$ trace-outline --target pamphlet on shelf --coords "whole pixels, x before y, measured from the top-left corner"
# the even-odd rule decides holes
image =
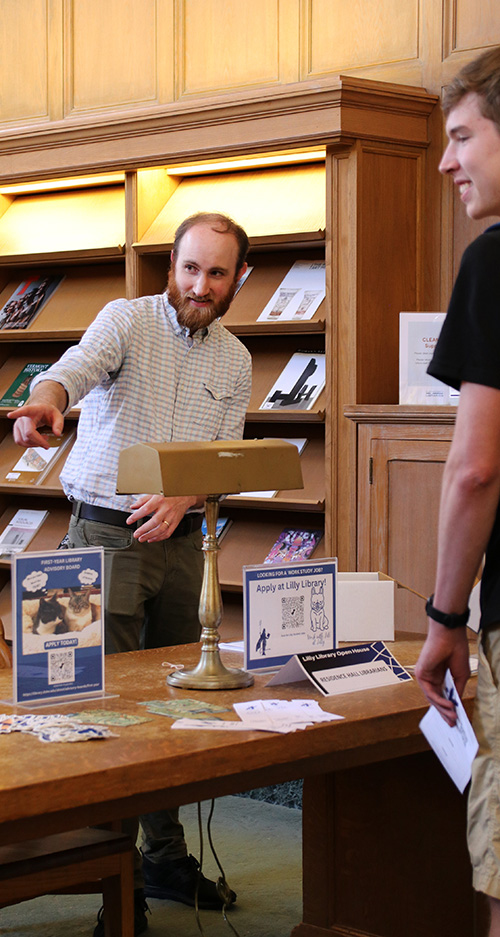
[[[104,635],[102,612],[104,549],[100,547],[78,550],[23,553],[13,557],[12,589],[13,599],[13,674],[15,703],[35,702],[39,705],[50,701],[104,695]]]
[[[216,523],[216,536],[219,544],[228,531],[233,522],[229,517],[218,517]],[[207,536],[207,527],[206,520],[204,517],[202,524],[202,528],[201,528],[203,537]]]
[[[303,261],[295,262],[288,272],[256,321],[270,322],[283,321],[298,321],[311,319],[325,297],[325,277],[326,265],[324,261]]]
[[[294,654],[320,649],[333,649],[336,645],[336,634],[335,599],[337,560],[333,558],[292,563],[243,567],[244,664],[245,670],[256,671],[272,670],[282,666]]]
[[[323,536],[323,531],[319,529],[285,528],[279,535],[273,546],[263,561],[264,564],[278,564],[306,560],[310,557]]]
[[[0,329],[25,329],[32,323],[65,277],[61,275],[44,275],[33,276],[21,282],[0,310]]]
[[[49,363],[27,363],[19,373],[0,400],[0,406],[12,409],[22,406],[27,400],[29,396],[31,382],[35,376],[51,367]]]
[[[19,509],[0,535],[0,555],[2,558],[24,551],[48,515],[48,511],[44,510],[29,510]]]
[[[411,681],[411,676],[401,665],[381,640],[370,643],[337,649],[296,654],[268,681],[267,685],[277,685],[308,680],[324,695],[328,696],[369,689],[377,687]]]
[[[292,356],[260,406],[259,410],[310,410],[325,386],[325,353],[296,352]]]
[[[65,430],[60,437],[43,430],[49,444],[48,450],[41,447],[31,447],[24,450],[19,450],[20,454],[12,466],[0,480],[0,484],[31,485],[39,485],[44,479],[53,466],[74,439],[76,434],[74,430]],[[3,448],[11,448],[11,439],[7,436],[0,444],[0,455]]]
[[[460,393],[427,374],[427,368],[431,360],[446,314],[441,312],[400,312],[400,358],[399,381],[399,403],[421,405],[456,405]]]

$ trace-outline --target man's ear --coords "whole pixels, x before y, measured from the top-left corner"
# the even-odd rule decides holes
[[[245,262],[237,273],[236,278],[238,282],[246,272],[248,268],[248,264]]]

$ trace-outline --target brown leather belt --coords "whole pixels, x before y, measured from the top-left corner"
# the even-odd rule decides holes
[[[78,518],[121,527],[134,531],[145,522],[148,518],[143,518],[133,524],[127,524],[127,520],[130,516],[130,513],[96,505],[93,505],[78,501],[72,502],[72,514]],[[203,514],[186,514],[171,535],[171,538],[185,536],[201,528],[203,520]]]

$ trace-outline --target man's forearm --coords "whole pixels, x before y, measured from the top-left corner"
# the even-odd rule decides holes
[[[36,385],[31,394],[27,403],[29,405],[38,405],[42,404],[47,405],[54,406],[63,413],[67,407],[68,401],[68,395],[63,385],[55,381],[47,379],[48,380],[42,380]]]

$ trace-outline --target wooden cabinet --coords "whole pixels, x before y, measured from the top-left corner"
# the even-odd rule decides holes
[[[418,594],[402,589],[396,589],[396,627],[400,630],[426,634],[426,623],[423,600],[433,591],[436,567],[438,514],[443,469],[448,453],[453,432],[456,407],[385,406],[375,407],[346,407],[345,416],[357,425],[357,569],[385,572]]]
[[[247,437],[274,436],[309,440],[302,456],[304,490],[279,492],[274,498],[228,498],[223,507],[235,521],[223,542],[220,560],[221,583],[228,593],[241,593],[242,565],[261,562],[284,526],[325,527],[317,555],[338,555],[341,569],[354,569],[356,564],[356,427],[342,415],[346,404],[394,404],[398,394],[398,323],[401,309],[437,308],[436,280],[432,273],[438,231],[433,214],[425,210],[433,167],[428,155],[435,99],[421,89],[343,78],[312,88],[269,91],[262,102],[247,98],[229,107],[208,106],[195,115],[167,113],[151,127],[125,123],[112,141],[74,134],[71,155],[65,143],[49,153],[38,178],[42,188],[59,184],[61,190],[36,192],[36,161],[44,149],[33,139],[33,166],[14,168],[10,181],[33,179],[32,190],[16,195],[0,193],[0,305],[34,268],[64,273],[64,282],[27,330],[0,331],[0,393],[5,392],[16,366],[45,354],[54,359],[79,337],[105,302],[121,295],[134,297],[164,290],[175,229],[186,216],[198,210],[226,211],[247,229],[251,245],[249,262],[254,268],[226,316],[225,323],[247,345],[253,356],[254,380],[245,433]],[[261,310],[295,260],[320,258],[326,262],[326,298],[310,322],[257,322]],[[260,411],[260,404],[294,351],[325,352],[327,370],[325,391],[310,411]],[[45,491],[43,485],[28,495],[0,485],[0,513],[27,498],[64,502],[57,481]],[[43,541],[43,547],[58,545],[59,529]],[[0,412],[0,434],[11,432],[4,413]],[[101,181],[95,174],[103,169],[112,174]]]

